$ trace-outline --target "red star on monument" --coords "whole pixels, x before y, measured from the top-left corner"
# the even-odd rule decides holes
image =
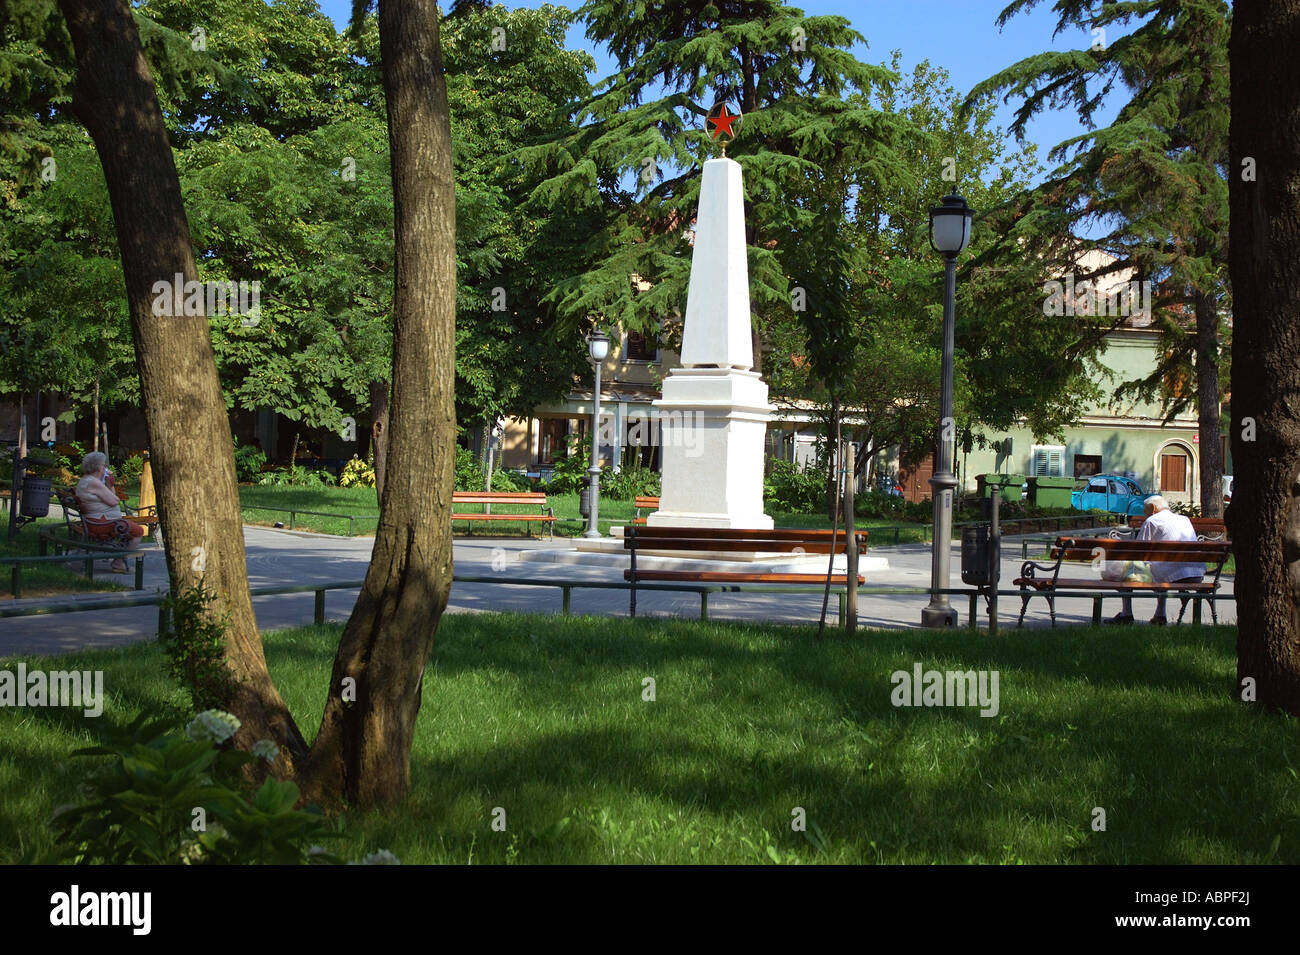
[[[713,139],[718,139],[724,135],[729,139],[734,139],[735,133],[732,127],[733,123],[740,118],[738,114],[730,114],[725,103],[714,109],[720,110],[714,115],[708,115],[707,122],[715,127],[711,135]]]

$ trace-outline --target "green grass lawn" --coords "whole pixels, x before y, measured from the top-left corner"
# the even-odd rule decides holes
[[[342,853],[349,859],[385,847],[408,863],[525,862],[1247,863],[1300,861],[1300,750],[1295,719],[1268,715],[1232,700],[1234,628],[1069,628],[1016,633],[997,639],[930,631],[867,632],[815,641],[811,629],[676,621],[470,614],[445,617],[426,677],[413,758],[411,798],[398,812],[350,815]],[[0,863],[49,844],[44,822],[54,807],[73,798],[83,762],[67,755],[110,725],[124,725],[141,710],[185,720],[184,695],[166,683],[157,647],[144,643],[126,650],[82,653],[46,660],[45,667],[103,669],[109,702],[99,721],[57,710],[0,711]],[[339,627],[269,632],[266,655],[279,688],[308,735],[317,727]],[[986,719],[974,709],[892,707],[890,673],[926,668],[998,671],[1001,712]],[[806,833],[790,828],[795,808],[806,811]],[[506,811],[506,832],[492,831],[495,808]],[[646,677],[655,680],[655,702],[642,700]],[[1091,827],[1098,806],[1106,811],[1105,832]]]
[[[22,596],[26,598],[95,591],[113,591],[126,589],[125,581],[133,580],[131,576],[110,574],[107,563],[97,562],[93,581],[84,577],[84,563],[45,562],[24,565],[22,571]],[[64,525],[59,506],[55,502],[51,509],[52,516],[23,527],[12,542],[7,538],[8,512],[0,512],[0,521],[4,529],[0,534],[0,557],[27,555],[34,556],[39,554],[39,530],[43,528],[61,532]],[[4,564],[0,566],[0,600],[12,600],[12,565]],[[135,564],[128,562],[128,566],[133,572]]]

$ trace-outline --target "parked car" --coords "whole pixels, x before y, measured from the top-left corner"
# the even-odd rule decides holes
[[[1141,516],[1144,512],[1144,501],[1155,493],[1145,492],[1137,482],[1125,476],[1112,474],[1101,474],[1079,479],[1075,489],[1071,494],[1071,506],[1079,510],[1099,510],[1131,516]]]

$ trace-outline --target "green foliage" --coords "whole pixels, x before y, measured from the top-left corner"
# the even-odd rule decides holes
[[[932,505],[930,501],[910,502],[901,496],[887,494],[876,489],[854,496],[854,514],[860,517],[911,523],[929,523],[932,518]]]
[[[143,472],[145,457],[142,453],[123,454],[114,466],[114,471],[118,480],[135,481],[139,479]]]
[[[481,492],[484,486],[485,476],[481,465],[475,455],[467,448],[458,444],[455,450],[455,461],[454,484],[455,490]]]
[[[608,478],[602,476],[600,489],[602,499],[607,497],[616,500],[632,500],[637,496],[658,496],[661,492],[661,475],[653,469],[639,465],[628,465],[616,473],[611,473]]]
[[[263,486],[288,487],[306,487],[335,486],[337,482],[333,474],[322,468],[308,468],[301,465],[288,465],[262,473],[257,483]]]
[[[556,459],[551,477],[547,485],[547,493],[567,493],[580,491],[586,484],[590,462],[585,449],[577,436],[571,436],[563,456]],[[601,471],[601,481],[603,487],[609,475],[613,473],[606,465]]]
[[[515,492],[529,491],[531,488],[526,478],[508,470],[500,468],[494,468],[492,478],[492,491]]]
[[[352,487],[363,487],[374,488],[376,484],[376,475],[373,466],[355,455],[345,464],[339,477],[338,486],[345,488]]]
[[[338,837],[340,830],[316,810],[294,810],[300,791],[294,783],[267,778],[251,797],[242,790],[240,771],[260,757],[225,746],[220,734],[204,732],[204,717],[222,716],[209,711],[191,723],[186,732],[165,729],[166,721],[148,722],[144,712],[120,736],[101,745],[80,750],[72,755],[110,757],[110,762],[87,775],[81,802],[57,809],[52,820],[60,856],[79,864],[287,864],[338,862],[334,855],[314,850],[314,844]],[[258,746],[272,762],[279,751],[265,740]]]
[[[168,613],[168,629],[158,636],[166,656],[168,674],[189,692],[195,710],[203,710],[226,705],[230,696],[230,675],[225,665],[227,619],[213,616],[207,605],[216,597],[201,577],[197,584],[168,595],[159,604]]]
[[[800,466],[796,462],[773,460],[769,465],[764,484],[764,507],[770,511],[814,513],[825,510],[827,489],[825,472]]]
[[[266,463],[267,457],[264,451],[252,445],[237,445],[234,451],[234,458],[237,478],[239,482],[251,483],[260,480],[263,467]]]

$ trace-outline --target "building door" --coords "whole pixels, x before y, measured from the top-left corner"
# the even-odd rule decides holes
[[[1187,459],[1185,455],[1178,453],[1162,453],[1160,457],[1160,485],[1162,494],[1186,495],[1187,490]]]
[[[934,472],[934,458],[932,454],[922,461],[913,469],[900,470],[898,480],[903,489],[903,495],[907,500],[915,503],[931,499],[932,491],[929,481]]]

